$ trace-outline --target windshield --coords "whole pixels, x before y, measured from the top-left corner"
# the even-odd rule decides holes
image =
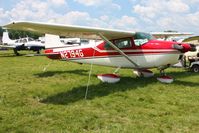
[[[154,37],[150,34],[149,33],[137,32],[134,37],[134,41],[136,46],[140,46],[146,43],[150,40],[154,39]]]

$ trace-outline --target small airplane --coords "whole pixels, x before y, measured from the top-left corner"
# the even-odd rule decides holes
[[[3,32],[3,33],[2,41],[3,45],[0,45],[1,49],[2,48],[14,49],[13,50],[16,55],[19,55],[18,51],[23,50],[28,50],[37,51],[35,52],[40,53],[40,50],[45,49],[45,44],[40,41],[37,40],[33,40],[35,39],[29,37],[23,38],[12,40],[11,40],[7,31],[5,32]]]
[[[89,44],[89,40],[88,39],[74,38],[62,38],[64,37],[60,38],[61,44],[62,42],[64,46],[75,46],[84,45],[88,45]],[[39,37],[39,41],[40,39],[44,44],[45,42],[45,36],[41,36],[43,37]]]
[[[164,70],[169,67],[178,62],[181,57],[182,59],[182,54],[188,51],[195,51],[196,49],[194,45],[185,43],[179,43],[171,41],[163,41],[155,39],[151,34],[140,32],[127,31],[117,30],[98,28],[78,26],[41,23],[28,22],[14,22],[3,27],[21,30],[32,31],[46,34],[45,45],[46,50],[44,55],[51,59],[55,59],[59,60],[70,61],[80,63],[94,64],[99,65],[115,67],[118,69],[123,68],[129,68],[133,69],[138,76],[149,77],[153,76],[153,72],[147,69],[154,68],[159,68],[161,76],[157,78],[160,82],[169,83],[173,82],[173,78],[165,74]],[[60,40],[59,36],[76,37],[90,39],[89,45],[82,45],[78,46],[70,47],[63,46]],[[111,73],[112,74],[101,74],[97,77],[104,82],[114,83],[119,81],[119,76]]]

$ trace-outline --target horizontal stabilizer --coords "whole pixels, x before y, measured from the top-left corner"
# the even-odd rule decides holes
[[[40,56],[46,56],[59,55],[59,53],[47,53],[43,54],[30,54],[24,55],[27,57]]]

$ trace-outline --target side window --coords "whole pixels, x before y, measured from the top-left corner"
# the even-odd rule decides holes
[[[130,48],[132,46],[131,41],[131,39],[129,38],[127,39],[123,39],[115,40],[115,45],[119,48]]]
[[[108,50],[112,49],[112,48],[107,42],[103,42],[106,44],[104,44],[104,48]]]
[[[22,40],[22,43],[27,43],[27,39],[26,38]]]
[[[119,48],[128,48],[132,47],[131,40],[132,39],[128,38],[126,39],[119,39],[114,41],[114,44]],[[113,49],[107,42],[103,42],[105,43],[104,48],[108,50]]]
[[[34,41],[34,39],[30,38],[28,38],[28,41]]]

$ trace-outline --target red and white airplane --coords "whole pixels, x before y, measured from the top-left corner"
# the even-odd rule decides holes
[[[174,80],[169,76],[165,76],[164,70],[170,66],[177,63],[182,56],[181,55],[186,52],[195,50],[195,46],[190,44],[173,42],[171,41],[163,41],[157,40],[150,34],[142,32],[137,32],[117,30],[88,27],[66,25],[48,24],[44,23],[24,22],[14,22],[3,27],[15,29],[37,32],[46,34],[46,46],[45,54],[48,58],[75,62],[80,63],[90,63],[98,65],[109,66],[119,68],[132,68],[140,76],[148,77],[153,76],[153,72],[147,69],[153,68],[157,68],[160,70],[161,76],[157,78],[160,82],[170,83]],[[84,45],[69,47],[63,46],[63,43],[60,43],[60,39],[57,35],[70,37],[74,37],[85,38],[95,40],[90,42],[89,45]],[[115,74],[102,74],[97,77],[104,82],[117,82],[120,78]]]

